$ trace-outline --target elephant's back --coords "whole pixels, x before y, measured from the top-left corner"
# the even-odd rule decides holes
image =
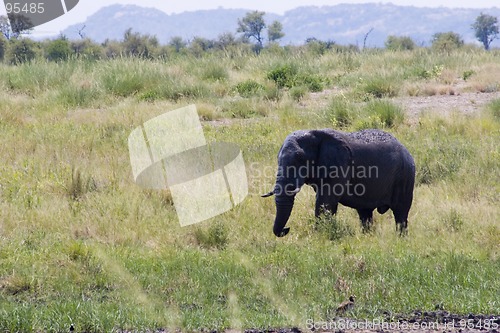
[[[387,132],[381,130],[375,129],[368,129],[359,131],[356,132],[346,133],[349,138],[358,142],[358,143],[373,144],[388,143],[395,142],[399,143],[397,139],[391,134]]]

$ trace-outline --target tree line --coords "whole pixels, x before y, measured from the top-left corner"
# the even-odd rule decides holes
[[[238,27],[235,33],[227,32],[214,39],[195,37],[191,40],[186,40],[180,37],[174,37],[165,45],[161,45],[156,36],[135,32],[131,29],[125,31],[122,40],[107,40],[103,43],[97,43],[85,37],[83,26],[79,33],[81,40],[69,40],[61,34],[56,40],[48,40],[37,42],[23,36],[30,33],[31,29],[28,25],[23,23],[22,17],[10,17],[0,16],[0,60],[13,65],[33,60],[37,58],[44,58],[51,61],[59,61],[71,58],[79,58],[95,60],[100,59],[110,59],[118,57],[138,57],[147,59],[166,58],[176,54],[187,54],[199,57],[211,52],[222,52],[230,54],[254,53],[258,54],[265,48],[279,48],[279,40],[285,36],[282,24],[278,21],[274,21],[269,24],[264,20],[265,12],[259,11],[251,11],[238,20]],[[493,41],[498,38],[499,32],[498,19],[482,12],[471,26],[475,33],[477,40],[481,42],[485,49],[489,50]],[[434,35],[431,42],[432,49],[448,52],[463,46],[464,42],[459,34],[452,32],[441,32]],[[338,45],[333,41],[322,41],[312,37],[305,41],[304,46],[309,48],[318,53],[322,53],[332,49],[338,51],[359,51],[359,47],[354,45],[344,46]],[[410,36],[388,36],[384,46],[390,50],[411,50],[418,47]]]

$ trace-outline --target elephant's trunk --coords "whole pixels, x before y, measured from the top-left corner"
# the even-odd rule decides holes
[[[294,197],[287,197],[284,201],[281,197],[276,197],[276,216],[273,229],[274,234],[278,237],[282,237],[287,235],[289,231],[289,228],[284,228],[291,214],[293,207],[294,201]]]

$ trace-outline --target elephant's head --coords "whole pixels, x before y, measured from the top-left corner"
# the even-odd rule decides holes
[[[278,237],[282,237],[288,234],[290,228],[285,228],[293,208],[295,196],[304,184],[319,185],[323,180],[327,178],[327,170],[326,166],[335,165],[346,165],[350,159],[350,153],[342,134],[332,130],[314,130],[312,131],[298,131],[291,134],[286,138],[278,154],[278,169],[276,182],[274,190],[261,196],[266,198],[275,194],[276,214],[273,230],[274,234]]]

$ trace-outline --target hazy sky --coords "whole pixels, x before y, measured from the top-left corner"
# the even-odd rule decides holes
[[[34,32],[38,35],[43,34],[56,34],[68,26],[77,23],[85,21],[88,16],[96,12],[99,8],[117,3],[124,4],[133,4],[145,7],[154,7],[163,11],[169,14],[202,9],[212,9],[220,7],[227,8],[239,8],[259,10],[281,14],[286,11],[301,6],[311,6],[334,5],[342,3],[392,3],[396,5],[414,6],[421,7],[437,7],[441,6],[450,7],[483,8],[500,7],[500,0],[394,0],[390,1],[350,0],[288,0],[284,1],[280,0],[254,0],[250,1],[234,0],[146,0],[139,1],[126,0],[80,0],[79,4],[71,11],[65,15],[50,22],[36,28]],[[5,10],[4,6],[0,5],[0,15],[5,15]],[[4,1],[0,0],[0,4]]]

